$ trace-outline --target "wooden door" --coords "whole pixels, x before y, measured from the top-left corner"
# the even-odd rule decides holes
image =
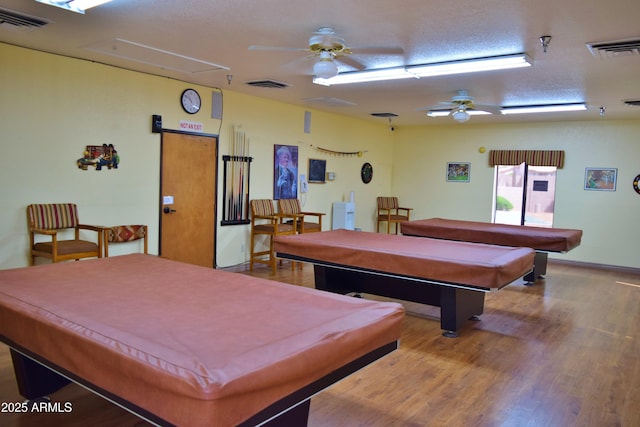
[[[208,267],[215,267],[216,198],[217,138],[212,136],[163,132],[162,137],[161,172],[161,210],[160,233],[160,256],[170,259]]]

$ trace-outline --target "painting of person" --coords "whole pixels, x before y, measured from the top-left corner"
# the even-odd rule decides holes
[[[290,199],[297,198],[297,158],[298,152],[297,147],[293,146],[279,145],[274,145],[275,154],[274,159],[275,168],[274,169],[274,199]]]

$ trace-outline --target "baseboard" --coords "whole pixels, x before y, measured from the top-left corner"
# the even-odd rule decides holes
[[[574,266],[584,268],[589,268],[622,272],[634,274],[640,274],[640,268],[629,267],[604,264],[592,263],[577,261],[557,259],[558,258],[548,258],[548,264],[565,265],[570,266]]]

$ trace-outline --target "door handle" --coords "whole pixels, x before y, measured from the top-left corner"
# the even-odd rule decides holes
[[[163,208],[163,212],[166,214],[172,213],[177,211],[176,210],[169,208],[171,207],[166,206]]]

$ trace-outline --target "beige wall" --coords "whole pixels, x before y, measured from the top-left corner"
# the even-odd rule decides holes
[[[150,251],[157,254],[160,135],[151,133],[151,114],[162,114],[164,128],[177,129],[180,119],[203,123],[203,133],[219,134],[220,172],[222,168],[221,155],[230,153],[229,142],[231,126],[241,126],[250,140],[252,198],[272,198],[273,144],[298,145],[300,173],[306,173],[308,158],[327,159],[327,170],[337,173],[336,182],[309,185],[309,193],[302,198],[306,209],[326,212],[324,229],[331,228],[331,202],[347,200],[351,191],[356,192],[356,226],[366,231],[374,230],[375,196],[396,193],[404,204],[413,206],[415,218],[437,216],[466,219],[489,220],[491,210],[492,170],[487,164],[487,154],[480,154],[477,149],[524,148],[564,149],[567,153],[565,168],[558,172],[556,226],[582,228],[585,234],[582,246],[562,258],[639,268],[640,231],[637,225],[640,197],[633,192],[630,182],[640,171],[637,161],[640,156],[640,122],[587,122],[502,126],[475,126],[472,122],[461,125],[402,128],[390,133],[385,123],[357,120],[312,109],[311,134],[304,134],[304,108],[239,94],[231,88],[209,88],[0,44],[0,122],[2,155],[0,159],[0,269],[27,265],[26,205],[35,202],[78,202],[82,221],[94,224],[147,223],[150,227]],[[217,265],[227,266],[243,262],[248,258],[249,226],[217,227]],[[119,170],[80,171],[75,163],[87,145],[115,144],[122,159]],[[586,166],[619,167],[619,183],[617,192],[590,192],[581,190]],[[449,161],[472,162],[470,184],[445,183],[445,164]],[[182,112],[178,95],[187,87],[195,87],[203,97],[204,108],[193,117]],[[211,119],[211,92],[223,90],[223,121]],[[374,180],[367,186],[360,181],[360,167],[365,160],[374,166]],[[329,155],[316,150],[316,146],[338,151],[365,151],[362,157]],[[119,248],[111,252],[120,253],[137,248]],[[221,207],[222,190],[217,196]]]
[[[78,204],[82,222],[103,225],[145,223],[150,227],[150,251],[157,254],[158,230],[160,135],[151,133],[151,114],[162,114],[164,128],[177,129],[181,119],[203,123],[203,133],[219,134],[219,170],[222,171],[222,155],[229,154],[230,132],[233,126],[241,126],[250,140],[252,198],[272,198],[273,144],[298,145],[300,173],[307,173],[308,158],[327,159],[327,170],[336,172],[337,180],[323,184],[310,184],[308,193],[302,197],[305,209],[327,213],[323,227],[331,229],[331,202],[346,200],[354,190],[357,204],[356,224],[364,229],[372,229],[371,216],[377,194],[389,192],[391,167],[379,168],[371,184],[365,185],[359,179],[361,163],[386,164],[391,157],[390,135],[384,123],[378,124],[307,109],[311,114],[311,133],[304,134],[304,109],[240,94],[223,88],[223,121],[211,119],[211,93],[220,89],[196,86],[173,80],[0,44],[2,63],[0,70],[0,119],[2,155],[0,159],[0,268],[26,266],[28,249],[25,208],[29,203],[74,202]],[[249,227],[245,225],[217,227],[217,261],[219,266],[228,266],[248,260]],[[114,144],[122,160],[118,170],[82,171],[75,166],[86,145]],[[196,87],[203,98],[203,110],[192,116],[183,112],[179,104],[179,95],[186,87]],[[328,155],[319,151],[315,147],[341,151],[366,151],[362,157]],[[110,253],[120,253],[138,248],[116,247]],[[217,222],[221,220],[221,189]]]
[[[554,226],[561,228],[575,228],[584,230],[581,246],[566,254],[555,256],[562,259],[640,268],[640,227],[634,225],[640,212],[640,196],[632,189],[632,181],[640,172],[639,121],[601,121],[594,111],[593,121],[491,126],[475,125],[471,121],[460,125],[429,127],[399,128],[399,138],[394,147],[394,167],[392,175],[392,191],[399,195],[404,204],[413,205],[415,218],[442,217],[468,220],[491,221],[494,169],[488,165],[489,151],[493,149],[549,149],[566,151],[564,167],[557,172]],[[618,183],[616,192],[583,190],[585,167],[618,167]],[[471,162],[470,183],[445,182],[446,162]],[[480,147],[486,147],[486,153],[479,153]]]

